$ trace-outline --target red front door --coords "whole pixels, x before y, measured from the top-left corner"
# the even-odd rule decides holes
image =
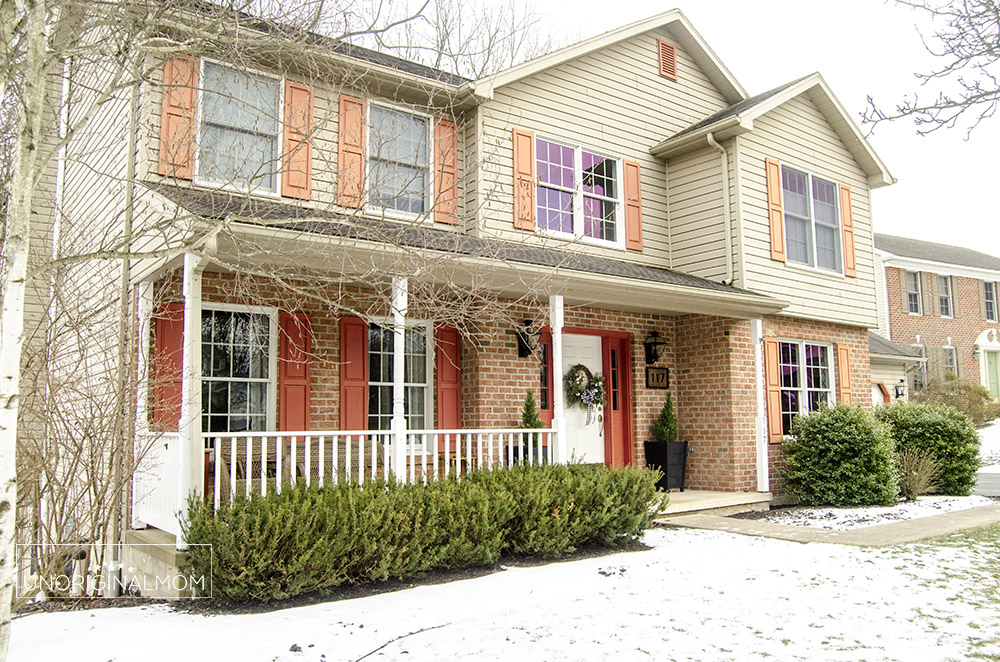
[[[603,373],[605,377],[606,395],[606,404],[604,408],[605,463],[609,466],[624,466],[632,461],[631,436],[631,343],[628,336],[617,335],[603,335]]]

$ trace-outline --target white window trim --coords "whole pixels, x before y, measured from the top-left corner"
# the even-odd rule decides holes
[[[257,69],[238,69],[225,62],[201,56],[199,64],[199,83],[197,89],[194,165],[193,183],[200,186],[241,193],[247,193],[280,200],[283,195],[282,186],[283,182],[282,169],[283,158],[282,149],[284,138],[285,78]],[[273,191],[258,187],[241,186],[226,182],[205,177],[200,174],[200,159],[202,124],[202,116],[204,104],[204,69],[206,62],[241,73],[245,73],[278,80],[278,98],[277,119],[279,128],[276,138],[276,149],[275,190]]]
[[[910,345],[920,356],[920,360],[917,366],[914,370],[914,384],[916,381],[916,374],[920,374],[921,378],[921,386],[918,390],[914,385],[914,392],[918,392],[922,390],[926,387],[927,383],[926,354],[926,349],[924,344],[920,343],[914,343]]]
[[[784,234],[783,239],[786,245],[786,265],[792,267],[823,274],[845,278],[842,214],[840,203],[839,191],[840,183],[834,178],[816,174],[809,170],[779,162],[779,173],[786,167],[799,173],[805,174],[808,178],[807,188],[808,192],[809,210],[812,239],[812,254],[813,264],[804,263],[793,260],[787,252],[787,223],[786,216],[787,212],[782,204],[782,218],[784,226]],[[838,192],[835,198],[837,225],[837,239],[840,255],[840,268],[836,270],[818,266],[818,261],[816,235],[816,220],[813,211],[812,181],[813,177],[832,183]],[[784,191],[782,183],[782,199],[784,202]]]
[[[278,358],[277,354],[278,342],[278,309],[270,306],[254,306],[209,302],[202,302],[202,311],[219,311],[258,314],[267,315],[269,321],[268,348],[268,386],[266,420],[266,432],[275,431],[278,379]],[[201,342],[200,338],[201,328],[199,323],[199,347],[198,364],[199,400],[202,380],[221,381],[246,381],[241,379],[227,378],[213,378],[204,376],[201,369]],[[206,429],[203,433],[209,433]]]
[[[906,273],[904,286],[907,294],[907,314],[914,316],[923,316],[923,303],[922,280],[922,272],[918,271],[904,270],[905,275]],[[909,311],[909,296],[910,292],[909,287],[909,274],[917,274],[917,284],[918,312]]]
[[[536,133],[534,146],[536,175],[535,180],[535,207],[533,211],[537,220],[538,212],[538,188],[542,186],[573,193],[573,233],[568,233],[541,227],[536,219],[536,233],[548,237],[625,250],[624,221],[624,178],[623,157],[606,151],[590,147],[578,142]],[[583,200],[584,196],[582,180],[576,181],[573,190],[559,186],[541,183],[537,174],[537,153],[539,140],[554,143],[574,150],[574,179],[582,173],[582,151],[615,160],[618,175],[617,182],[617,197],[613,199],[615,206],[616,241],[613,242],[584,235]],[[593,197],[612,199],[605,196],[593,195]]]
[[[945,315],[941,313],[941,301],[944,295],[940,292],[936,292],[937,315],[943,319],[953,319],[955,311],[954,308],[954,284],[950,275],[935,274],[937,281],[938,288],[940,288],[942,279],[946,279],[948,286],[948,300],[949,314]]]
[[[434,396],[436,374],[434,373],[436,345],[434,331],[434,323],[430,321],[406,319],[405,324],[406,328],[425,328],[426,348],[425,369],[427,377],[427,384],[424,390],[424,413],[426,429],[433,429],[435,425]],[[392,330],[394,324],[393,319],[387,317],[373,318],[369,323]],[[373,384],[383,386],[392,386],[394,382],[373,381],[369,375],[368,385],[369,391]],[[419,453],[429,454],[434,451],[414,445],[407,449]],[[370,346],[367,346],[366,353],[370,350]]]
[[[995,322],[1000,321],[1000,298],[998,298],[998,283],[994,281],[988,281],[984,280],[984,289],[983,293],[984,299],[984,306],[986,309],[986,321]],[[993,297],[992,307],[986,297],[986,286],[991,286]],[[992,312],[992,318],[990,316]]]
[[[941,346],[945,353],[950,354],[954,361],[954,370],[952,371],[947,369],[946,362],[946,358],[945,354],[942,354],[941,369],[943,378],[949,371],[957,377],[958,375],[958,354],[957,347],[951,344]]]
[[[364,198],[364,212],[370,215],[374,215],[392,220],[433,222],[435,167],[434,134],[435,116],[403,105],[369,99],[365,106],[365,147],[364,170],[365,193]],[[372,131],[371,110],[373,106],[396,111],[427,119],[428,181],[425,196],[426,211],[419,213],[410,212],[382,207],[371,202],[370,187],[371,180],[370,165],[371,156],[370,143]]]
[[[837,391],[834,349],[833,344],[828,342],[793,338],[779,337],[779,370],[780,368],[780,343],[796,344],[799,349],[800,362],[799,368],[802,372],[802,377],[799,388],[795,389],[780,387],[780,391],[796,390],[800,394],[798,416],[808,416],[813,412],[807,408],[809,390],[818,391],[824,391],[828,389],[807,389],[806,382],[805,345],[821,346],[827,349],[829,381],[829,396],[826,404],[832,406],[837,404]],[[783,417],[783,411],[778,414]]]

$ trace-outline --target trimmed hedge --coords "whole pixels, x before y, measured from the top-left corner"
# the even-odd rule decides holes
[[[968,417],[953,407],[940,404],[922,404],[899,401],[890,406],[881,406],[876,409],[876,417],[890,426],[892,436],[899,450],[915,449],[930,455],[938,462],[938,472],[935,477],[935,493],[962,496],[969,495],[975,484],[980,462],[979,458],[980,440],[974,425]]]
[[[806,416],[796,417],[792,431],[794,437],[784,444],[783,453],[786,463],[784,474],[787,492],[806,505],[858,506],[863,505],[887,505],[895,502],[899,491],[899,480],[894,446],[889,427],[859,407],[839,405],[823,408]]]
[[[474,472],[461,481],[450,479],[414,485],[378,481],[361,486],[343,483],[322,488],[298,486],[265,496],[241,497],[214,512],[210,504],[191,501],[186,536],[191,543],[210,543],[212,548],[192,546],[184,553],[183,570],[213,576],[214,596],[228,601],[275,600],[349,584],[409,577],[433,570],[495,564],[502,554],[560,556],[584,544],[615,546],[635,540],[651,522],[657,474],[648,470],[571,465],[520,467],[503,470]]]

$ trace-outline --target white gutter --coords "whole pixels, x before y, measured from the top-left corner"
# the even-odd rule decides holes
[[[709,132],[706,136],[708,144],[719,152],[721,168],[724,224],[725,236],[726,283],[731,285],[733,281],[732,236],[730,199],[730,180],[727,151],[715,139],[713,133]]]

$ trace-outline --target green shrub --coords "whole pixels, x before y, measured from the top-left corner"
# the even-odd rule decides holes
[[[216,511],[199,499],[191,501],[185,534],[192,543],[211,543],[212,549],[192,545],[185,553],[182,567],[196,576],[212,574],[215,597],[228,601],[275,600],[349,584],[415,576],[431,570],[494,564],[504,554],[555,556],[571,552],[580,544],[618,545],[637,538],[650,523],[655,474],[644,470],[577,465],[518,467],[507,470],[474,472],[460,482],[454,478],[413,485],[377,481],[360,486],[344,483],[321,488],[298,486],[264,496],[240,497]]]
[[[913,403],[949,405],[969,417],[973,424],[979,426],[1000,417],[1000,404],[995,403],[988,389],[981,385],[950,373],[943,378],[933,378],[918,392],[912,398]]]
[[[792,428],[793,438],[786,442],[783,449],[786,466],[784,476],[788,492],[804,504],[841,506],[854,505],[886,505],[895,502],[899,487],[894,446],[887,426],[859,407],[836,405],[796,418]]]
[[[899,450],[916,449],[929,454],[937,460],[939,466],[935,493],[964,496],[970,494],[976,482],[976,473],[979,468],[979,437],[971,420],[952,406],[937,404],[924,404],[898,401],[891,406],[883,406],[876,409],[876,417],[889,425],[894,440]]]

